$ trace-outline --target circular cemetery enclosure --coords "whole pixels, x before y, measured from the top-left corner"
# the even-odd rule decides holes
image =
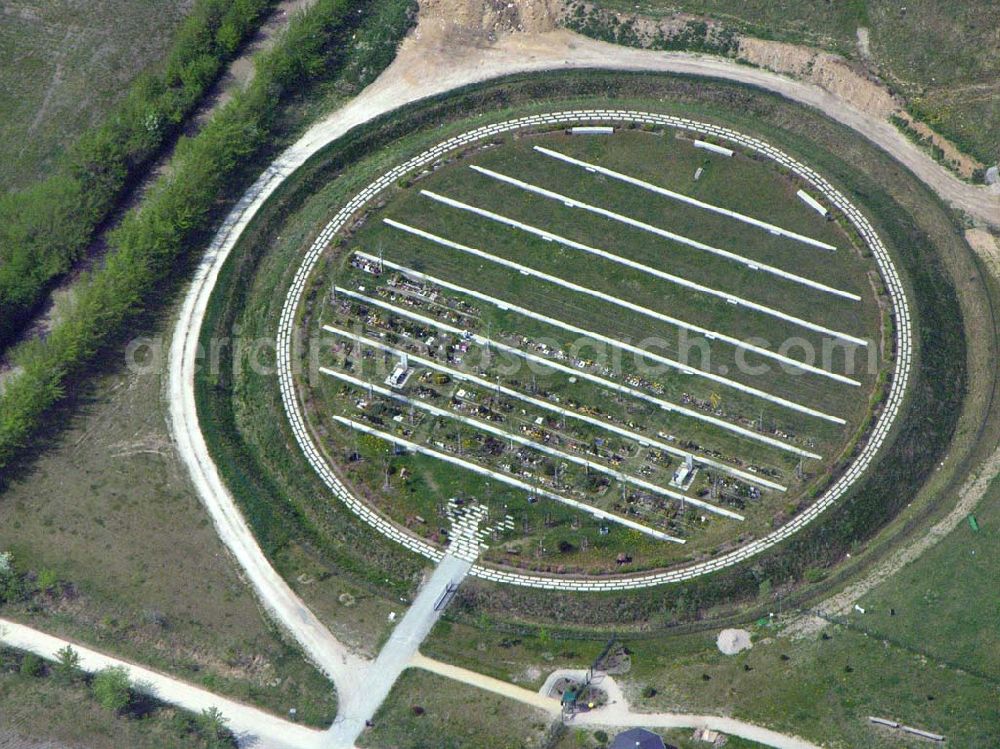
[[[472,574],[492,580],[563,590],[628,589],[684,580],[746,560],[787,539],[837,502],[873,464],[904,402],[912,359],[911,321],[903,284],[883,243],[861,211],[819,173],[757,138],[705,122],[650,112],[586,109],[530,115],[467,130],[392,168],[345,203],[306,252],[285,300],[278,333],[278,370],[282,401],[298,444],[331,493],[379,532],[430,560],[448,552],[478,559]]]

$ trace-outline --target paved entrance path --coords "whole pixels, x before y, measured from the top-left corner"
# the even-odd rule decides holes
[[[360,681],[360,691],[342,704],[335,722],[328,732],[325,745],[331,749],[349,749],[365,727],[366,720],[372,719],[401,673],[406,668],[442,612],[435,607],[450,585],[459,585],[471,568],[473,562],[447,554],[438,565],[430,578],[420,591],[403,618],[397,625],[375,661],[367,667]]]

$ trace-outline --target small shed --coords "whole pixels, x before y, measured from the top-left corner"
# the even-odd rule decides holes
[[[663,739],[658,735],[645,729],[639,728],[634,728],[618,734],[610,745],[610,749],[667,749]]]

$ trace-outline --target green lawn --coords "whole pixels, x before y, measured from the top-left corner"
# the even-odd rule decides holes
[[[29,0],[5,6],[0,31],[0,126],[0,192],[23,187],[48,174],[58,155],[89,127],[99,122],[106,111],[119,100],[134,77],[146,69],[155,68],[171,44],[171,36],[191,4],[177,0],[113,0],[96,3],[78,3],[67,0]]]
[[[723,656],[715,646],[716,632],[622,640],[631,653],[631,671],[620,678],[634,711],[669,711],[729,715],[809,739],[831,749],[919,746],[869,728],[867,715],[883,716],[945,734],[953,746],[987,749],[1000,739],[1000,681],[983,678],[853,630],[835,626],[826,629],[827,639],[817,634],[795,641],[766,628],[754,630],[754,648],[737,656]],[[439,624],[422,649],[425,654],[536,689],[551,670],[563,667],[587,668],[601,650],[604,641],[563,639],[543,632],[542,637],[496,632],[485,619],[476,628],[447,622]],[[650,698],[642,696],[646,686],[656,691]]]
[[[965,520],[943,540],[860,601],[866,615],[854,613],[849,617],[852,624],[876,638],[885,638],[935,659],[1000,682],[1000,598],[997,593],[1000,582],[1000,483],[995,482],[974,512],[981,530],[974,532]]]

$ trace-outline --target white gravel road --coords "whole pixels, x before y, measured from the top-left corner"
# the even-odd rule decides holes
[[[84,646],[55,637],[6,619],[0,619],[0,642],[14,648],[34,653],[50,661],[56,660],[56,652],[70,644],[80,656],[80,665],[84,671],[95,672],[108,667],[118,666],[126,669],[133,684],[142,684],[147,691],[159,699],[197,713],[212,707],[218,708],[228,720],[228,726],[240,739],[241,746],[266,747],[277,749],[319,749],[326,745],[324,732],[307,728],[228,698],[218,696],[201,688],[166,675],[98,652]]]
[[[198,268],[177,321],[170,354],[169,396],[172,432],[182,458],[222,540],[233,553],[267,610],[301,645],[310,658],[332,678],[339,694],[342,715],[352,714],[365,686],[362,678],[368,662],[350,653],[303,603],[267,561],[219,475],[203,440],[195,406],[193,384],[199,357],[197,342],[208,300],[222,265],[243,229],[283,179],[324,146],[356,126],[410,102],[464,85],[516,72],[595,67],[623,70],[647,70],[709,76],[753,84],[817,108],[878,144],[904,164],[947,201],[978,220],[1000,225],[1000,196],[958,180],[898,132],[891,124],[850,106],[836,96],[813,85],[708,56],[646,51],[609,45],[563,31],[508,37],[493,46],[469,46],[463,53],[420,46],[419,26],[394,62],[368,89],[309,130],[300,140],[279,156],[232,210]],[[811,744],[771,744],[772,746],[807,747]],[[608,719],[635,720],[625,713]],[[649,724],[651,716],[642,716],[643,724]]]

